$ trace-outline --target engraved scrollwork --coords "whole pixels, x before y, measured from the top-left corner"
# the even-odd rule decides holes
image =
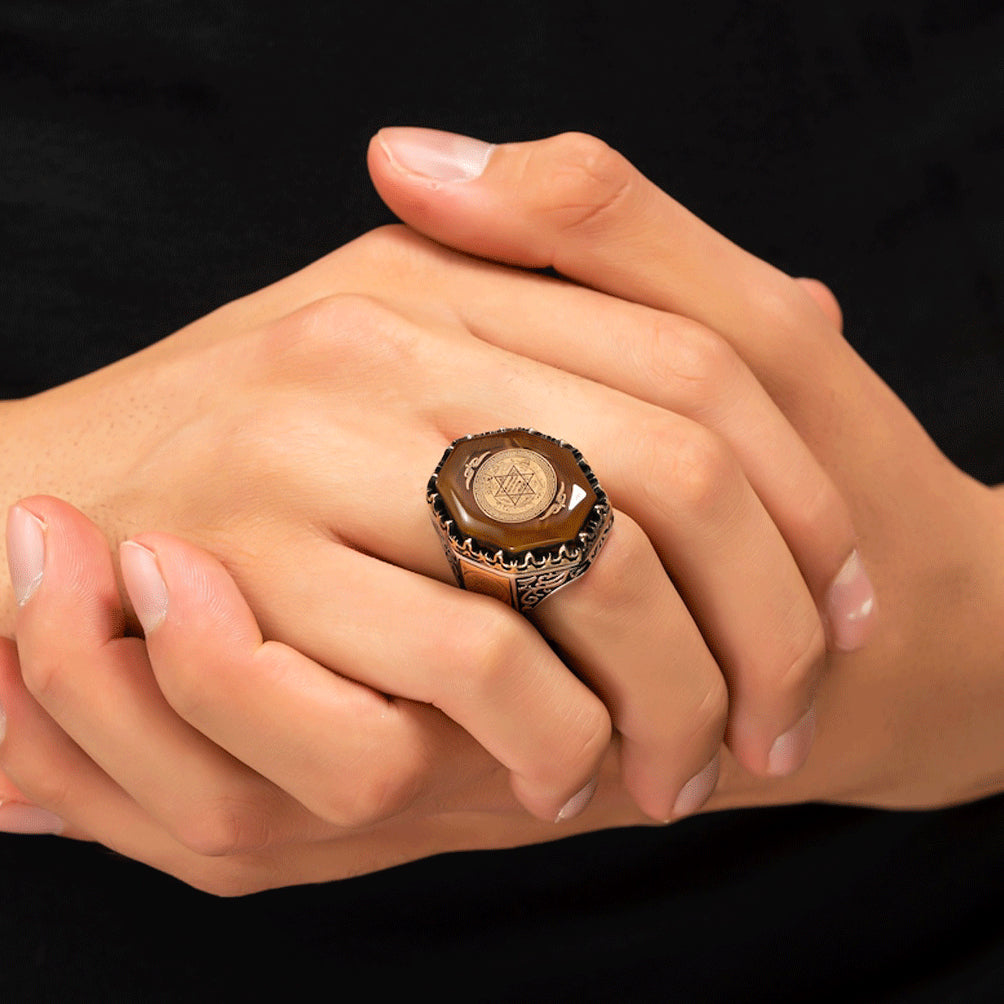
[[[489,450],[479,455],[469,458],[465,466],[463,474],[466,488],[469,490],[471,486],[471,481],[478,467],[492,451]]]
[[[566,485],[562,482],[551,506],[546,511],[541,514],[541,519],[556,515],[564,508],[568,498]]]
[[[574,580],[585,571],[586,565],[574,565],[554,569],[531,576],[520,577],[517,582],[517,594],[518,608],[522,610],[532,609],[547,596]]]

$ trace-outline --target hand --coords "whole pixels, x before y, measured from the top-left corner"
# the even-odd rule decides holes
[[[987,627],[998,623],[1002,586],[992,561],[982,561],[982,553],[1000,546],[1001,493],[985,492],[946,465],[904,410],[859,361],[845,369],[851,379],[827,379],[828,368],[813,377],[817,394],[806,396],[807,423],[812,424],[813,407],[829,411],[834,422],[857,409],[862,392],[871,395],[862,403],[891,430],[880,452],[903,457],[891,467],[876,465],[869,439],[859,440],[854,451],[823,438],[817,447],[842,462],[833,466],[853,494],[869,531],[863,540],[870,563],[879,557],[886,607],[880,632],[867,651],[841,657],[821,686],[821,740],[805,768],[791,780],[766,785],[738,770],[726,756],[724,777],[709,808],[818,798],[894,806],[944,804],[1001,788],[1000,749],[994,724],[1000,704],[994,632]],[[384,865],[425,853],[469,846],[501,846],[556,835],[555,829],[490,812],[453,818],[445,825],[413,820],[395,830],[393,821],[317,850],[351,871]],[[808,283],[786,285],[790,311],[802,319],[784,329],[820,341],[820,351],[842,345],[831,326],[840,320],[833,302],[820,286]],[[591,808],[571,825],[577,828],[623,825],[633,814],[617,804],[619,788],[609,763]],[[952,531],[951,537],[916,537],[926,545],[922,554],[916,548],[911,525],[923,520]],[[750,309],[749,316],[754,336],[777,321],[777,302],[769,319]],[[248,867],[248,859],[238,856],[211,862],[216,869]],[[985,608],[964,605],[969,590],[980,591]],[[796,401],[799,397],[797,373],[784,388]],[[713,385],[715,373],[710,359],[704,363],[705,378]],[[959,715],[973,728],[945,728]],[[970,542],[963,533],[972,518],[979,522]],[[911,490],[901,500],[895,495],[905,480]],[[958,666],[966,667],[965,686],[959,688]],[[910,478],[909,463],[918,463],[919,478]],[[785,355],[781,347],[773,364],[780,367]],[[892,539],[882,536],[887,526],[896,531]],[[975,576],[963,590],[963,574]],[[944,556],[957,547],[951,563]]]
[[[567,353],[611,330],[652,332],[699,347],[715,337],[694,324],[661,329],[661,315],[590,292],[473,263],[394,228],[362,239],[271,288],[223,308],[141,354],[35,399],[5,404],[4,483],[13,498],[40,491],[64,495],[94,516],[111,542],[147,526],[173,531],[218,555],[250,602],[264,636],[381,693],[436,706],[456,720],[510,771],[516,796],[547,821],[582,806],[607,750],[612,720],[621,738],[624,782],[644,813],[661,820],[690,811],[713,787],[723,729],[739,759],[757,774],[789,774],[805,759],[812,737],[812,695],[822,662],[824,620],[837,647],[861,641],[839,569],[857,566],[851,520],[829,480],[743,365],[734,360],[728,399],[718,400],[719,433],[667,408],[617,391],[599,384],[613,360],[594,353],[580,378],[489,344],[502,331],[542,332],[538,317],[561,317]],[[447,586],[448,568],[424,510],[424,483],[448,441],[465,432],[519,423],[554,431],[583,448],[619,510],[609,541],[587,577],[541,604],[537,623],[592,690],[566,669],[527,621],[495,602]],[[57,722],[89,701],[92,724],[104,721],[86,670],[18,625],[22,661],[34,695]],[[14,579],[22,602],[31,596],[47,556],[46,516],[27,501],[10,525]],[[212,731],[191,696],[215,669],[189,661],[162,684],[167,698],[198,731]],[[331,810],[350,782],[329,779],[328,801],[317,811],[330,826],[371,822],[400,810],[403,796],[390,784],[377,808],[347,816]],[[475,326],[463,316],[474,282],[485,293]],[[86,750],[101,740],[69,720],[65,731]],[[183,840],[170,803],[147,804]],[[686,373],[677,393],[686,412]],[[723,671],[734,694],[729,712]]]
[[[51,498],[34,498],[13,510],[10,521],[45,519],[45,575],[17,615],[22,667],[14,644],[0,640],[0,703],[6,712],[6,735],[0,747],[3,770],[0,829],[94,840],[209,891],[228,896],[270,887],[345,877],[433,853],[447,839],[455,846],[483,847],[482,819],[491,841],[545,840],[566,834],[575,823],[560,827],[531,819],[510,793],[505,770],[458,726],[426,704],[381,696],[328,670],[280,643],[263,641],[252,614],[222,564],[191,544],[157,533],[121,545],[121,564],[128,592],[149,626],[147,641],[122,635],[125,618],[107,545],[98,528],[72,507]],[[624,824],[644,818],[622,793],[618,811]],[[59,677],[78,672],[88,689],[78,696]],[[162,607],[161,573],[170,595],[160,622],[145,613]]]
[[[420,130],[384,130],[370,146],[369,163],[375,184],[389,206],[417,230],[459,249],[523,266],[552,267],[577,282],[712,328],[744,359],[838,484],[850,507],[882,608],[879,629],[865,650],[835,657],[817,692],[819,733],[812,755],[798,775],[766,786],[726,758],[717,794],[708,807],[827,800],[896,807],[940,806],[989,794],[1004,788],[1004,741],[1002,737],[1004,624],[1004,498],[950,465],[902,404],[841,338],[840,307],[821,283],[794,280],[732,244],[686,211],[598,139],[577,135],[494,148],[463,138]],[[716,345],[686,356],[697,399],[716,400],[715,390],[730,371]],[[661,380],[646,385],[631,368],[612,358],[606,382],[657,403],[663,395]],[[649,339],[621,355],[625,363],[644,352],[656,373],[678,366],[676,345]],[[521,343],[506,331],[503,344],[543,360],[556,361],[546,340]]]

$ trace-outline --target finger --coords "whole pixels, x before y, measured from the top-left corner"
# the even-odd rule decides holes
[[[512,787],[522,803],[539,817],[552,820],[596,772],[610,739],[609,718],[597,698],[568,672],[524,618],[488,599],[470,596],[327,541],[313,540],[298,564],[312,573],[283,594],[291,606],[281,621],[305,625],[300,637],[336,671],[344,671],[366,687],[341,678],[284,645],[263,642],[256,623],[220,564],[196,548],[164,535],[146,534],[123,550],[123,569],[135,609],[146,629],[158,682],[174,708],[204,734],[294,792],[315,811],[345,826],[366,825],[409,802],[443,751],[428,741],[433,704],[459,723],[512,773]],[[351,728],[340,732],[332,726],[351,707]],[[367,687],[401,696],[405,701],[387,699]],[[221,625],[219,609],[231,612]]]
[[[444,272],[444,296],[472,332],[495,345],[616,388],[632,396],[687,417],[719,433],[741,463],[743,471],[783,535],[818,605],[833,649],[851,650],[864,642],[868,618],[862,617],[860,594],[867,592],[867,580],[856,590],[842,587],[848,576],[844,566],[857,567],[855,531],[847,505],[816,458],[728,343],[705,327],[684,317],[625,302],[574,285],[498,268],[458,256]],[[835,300],[821,284],[816,284],[828,310],[837,309]],[[413,245],[422,238],[401,235],[402,240]]]
[[[32,696],[24,685],[15,652],[10,652],[11,657],[0,660],[0,698],[5,714],[5,733],[0,746],[0,765],[22,796],[12,804],[37,807],[40,813],[33,821],[25,810],[18,811],[18,823],[35,822],[35,826],[20,826],[15,832],[54,833],[77,839],[100,839],[94,834],[104,826],[106,835],[127,820],[153,828],[147,816],[59,727]]]
[[[837,298],[829,288],[817,278],[800,277],[795,280],[815,302],[832,326],[838,331],[843,331],[843,313]]]
[[[269,782],[234,759],[176,715],[158,689],[141,639],[122,637],[124,618],[108,547],[100,531],[78,511],[56,499],[35,496],[12,508],[8,522],[8,547],[14,558],[33,553],[42,558],[35,590],[17,613],[17,638],[22,671],[29,690],[62,730],[106,773],[181,843],[205,854],[232,853],[269,843],[327,835],[322,823]],[[218,605],[213,611],[222,619],[229,611]]]
[[[475,341],[462,351],[464,381],[441,381],[427,417],[416,422],[414,407],[396,406],[400,393],[388,398],[383,409],[368,412],[358,434],[339,443],[339,464],[328,465],[332,482],[327,495],[343,502],[329,517],[341,541],[358,550],[429,575],[450,577],[424,507],[425,485],[450,436],[501,426],[529,425],[557,432],[584,450],[616,504],[643,528],[697,620],[713,654],[726,672],[736,701],[731,733],[739,756],[754,772],[769,772],[772,745],[804,716],[810,705],[824,649],[818,613],[789,549],[722,439],[697,424],[620,393]],[[238,571],[238,582],[255,609],[265,614],[265,631],[326,665],[354,672],[366,662],[364,653],[334,661],[328,650],[339,642],[327,611],[331,581],[355,582],[339,570],[299,583],[290,577],[279,590],[256,574],[253,552]],[[426,372],[447,348],[457,356],[460,334],[419,331],[409,332],[407,322],[397,317],[398,335],[386,317],[380,329],[391,359],[401,345],[404,386],[410,373]],[[301,560],[286,558],[296,567],[317,566],[318,541],[303,541]],[[432,698],[366,679],[372,685],[423,701]],[[369,604],[379,611],[382,598],[375,594]]]
[[[486,846],[485,826],[476,824],[481,806],[468,801],[452,803],[459,812],[422,814],[373,829],[343,833],[330,840],[262,848],[252,853],[217,856],[204,856],[178,842],[131,799],[65,735],[28,692],[22,681],[13,644],[0,638],[0,703],[7,711],[7,735],[0,745],[0,768],[17,781],[18,790],[37,812],[12,804],[13,826],[3,826],[12,832],[59,833],[64,837],[97,841],[119,854],[161,870],[213,895],[234,896],[292,884],[329,881],[377,870],[440,852]],[[551,839],[567,831],[534,821],[523,813],[501,813],[493,807],[489,817],[492,846],[505,846]],[[621,825],[638,822],[633,812],[621,810],[618,817]],[[350,728],[350,719],[332,722],[332,729]],[[466,812],[472,822],[459,828],[455,820]]]
[[[6,713],[6,734],[0,745],[0,766],[17,785],[22,800],[0,806],[0,829],[10,832],[56,834],[73,839],[98,841],[114,851],[178,877],[199,888],[222,895],[234,895],[297,880],[306,881],[337,877],[338,849],[323,841],[292,848],[262,849],[250,855],[205,856],[177,841],[133,800],[65,734],[26,689],[11,644],[0,639],[0,698]],[[349,862],[359,869],[359,852],[355,861],[348,854]],[[328,871],[322,875],[320,865],[326,859]],[[308,862],[300,864],[301,852]]]
[[[602,698],[621,737],[622,779],[636,804],[653,819],[668,821],[696,810],[712,792],[717,777],[715,765],[727,718],[729,694],[718,668],[690,614],[678,596],[641,528],[625,514],[617,514],[605,544],[585,575],[535,606],[531,617],[549,638],[558,639],[563,656]]]
[[[861,606],[871,587],[855,552],[855,535],[846,504],[815,457],[727,342],[696,321],[622,301],[566,283],[482,263],[434,246],[405,228],[390,226],[309,267],[310,283],[300,274],[287,279],[293,300],[318,288],[343,289],[348,272],[351,285],[378,298],[382,290],[372,282],[375,274],[385,283],[389,271],[415,333],[407,340],[393,334],[395,326],[388,318],[366,317],[366,301],[338,296],[319,304],[306,304],[281,322],[277,330],[373,330],[364,350],[371,353],[374,337],[387,346],[399,341],[412,356],[410,374],[442,368],[440,359],[414,352],[412,346],[427,342],[452,358],[465,349],[462,338],[445,347],[429,335],[461,321],[479,337],[560,369],[577,373],[686,416],[722,434],[789,545],[821,612],[832,649],[849,650],[864,643],[870,623]],[[432,281],[441,289],[436,317],[416,305]],[[418,385],[410,400],[421,407],[428,390]],[[337,334],[327,355],[333,358],[346,339]],[[288,355],[281,341],[269,356]],[[402,374],[401,384],[415,383],[413,375]]]
[[[26,834],[59,834],[65,831],[65,821],[54,813],[36,804],[17,786],[6,772],[0,770],[0,832]],[[9,719],[6,709],[12,707],[16,726],[18,708],[13,693],[20,678],[20,667],[15,643],[11,639],[0,638],[0,769],[5,761],[4,745]]]
[[[875,417],[863,403],[869,395],[836,404],[821,400],[817,385],[804,379],[805,372],[824,374],[829,382],[879,383],[842,340],[812,297],[788,276],[727,240],[646,179],[623,157],[595,137],[570,133],[539,141],[490,147],[480,141],[426,129],[382,129],[369,145],[368,166],[378,192],[403,221],[436,240],[469,253],[522,266],[553,267],[569,278],[619,297],[692,318],[727,338],[787,415],[815,443],[840,439],[865,443]]]
[[[822,627],[813,600],[785,542],[723,440],[699,424],[633,400],[602,386],[542,375],[524,361],[487,356],[483,373],[469,362],[466,377],[482,390],[483,410],[456,400],[457,417],[464,415],[456,433],[500,425],[528,425],[554,431],[583,450],[616,507],[644,527],[665,568],[699,624],[708,645],[728,679],[733,708],[728,738],[741,762],[756,773],[787,773],[799,764],[779,752],[808,753],[805,741],[792,746],[790,733],[807,714],[823,662],[825,646]]]
[[[729,731],[742,762],[757,773],[769,772],[770,750],[808,711],[824,655],[823,633],[814,601],[788,547],[725,441],[706,427],[612,389],[472,339],[466,329],[431,329],[413,324],[382,305],[357,298],[349,305],[354,324],[345,324],[342,300],[335,298],[297,311],[267,336],[274,340],[280,330],[302,354],[301,326],[317,344],[317,331],[332,332],[334,351],[305,357],[311,380],[323,379],[323,359],[340,369],[355,351],[372,352],[371,338],[379,336],[385,365],[380,374],[395,390],[381,397],[381,408],[331,419],[343,432],[337,447],[337,463],[321,462],[319,496],[334,499],[327,522],[340,541],[360,551],[429,575],[450,577],[424,505],[426,481],[450,438],[502,426],[530,426],[553,432],[583,449],[616,506],[642,526],[698,623],[711,650],[728,679],[736,710]],[[238,542],[245,555],[236,580],[254,608],[265,616],[265,632],[328,665],[356,668],[366,660],[331,662],[326,653],[325,591],[333,575],[304,583],[316,591],[309,619],[290,603],[298,576],[287,575],[281,590],[255,570],[254,540]],[[453,359],[462,380],[445,374],[415,395],[403,393],[419,374],[440,372],[443,357]],[[316,566],[317,539],[310,536],[299,562],[286,555],[295,568]],[[271,449],[262,459],[274,467],[277,454]],[[277,344],[288,367],[296,358]]]
[[[401,833],[393,830],[356,837],[338,832],[337,840],[262,844],[250,852],[236,845],[199,847],[199,841],[178,841],[110,778],[56,723],[24,686],[15,645],[0,638],[0,700],[5,728],[0,736],[0,767],[14,783],[5,783],[4,793],[18,800],[0,807],[0,828],[18,832],[49,833],[99,841],[113,849],[220,895],[240,894],[291,881],[318,881],[357,873],[435,850],[436,827],[424,837],[421,824],[407,830],[409,851],[404,853]],[[38,606],[56,586],[67,587],[43,537],[38,550],[46,564],[41,577],[31,570],[31,559],[24,561],[25,551],[13,538],[12,559],[21,572],[28,571],[36,587],[24,606]],[[107,606],[99,602],[86,603],[88,590],[77,612],[92,619],[76,621],[74,626],[90,638],[108,634]],[[336,734],[351,732],[359,720],[358,698],[331,709],[327,727]],[[83,519],[80,514],[50,499],[28,499],[28,504],[49,516],[44,532],[51,535],[62,517]],[[214,606],[221,623],[229,623],[232,611],[215,596],[188,597]],[[461,782],[476,786],[469,749],[463,748],[466,758]],[[178,766],[166,757],[159,768],[166,773]],[[84,521],[63,530],[69,535],[90,525]],[[491,796],[487,804],[494,809],[510,807]],[[468,797],[464,807],[476,811],[480,804]],[[499,770],[482,754],[488,774]],[[87,555],[77,553],[84,567]],[[463,734],[453,726],[452,735]]]

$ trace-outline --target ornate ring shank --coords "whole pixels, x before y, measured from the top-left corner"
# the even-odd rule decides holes
[[[526,428],[500,430],[459,438],[448,448],[428,483],[427,499],[435,525],[459,586],[494,597],[522,612],[530,610],[544,598],[582,575],[594,560],[612,524],[612,511],[607,497],[579,451],[563,441]]]

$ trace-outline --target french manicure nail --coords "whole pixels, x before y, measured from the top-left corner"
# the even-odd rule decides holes
[[[814,736],[815,726],[815,711],[813,705],[793,727],[775,740],[768,755],[768,774],[779,777],[788,776],[802,766],[809,754]]]
[[[831,585],[827,597],[827,610],[833,647],[843,651],[852,651],[861,647],[870,633],[874,619],[875,605],[875,592],[856,549],[846,561]]]
[[[125,541],[120,548],[120,561],[124,581],[135,612],[147,636],[165,620],[168,606],[168,592],[154,552],[135,541]]]
[[[45,558],[45,523],[18,504],[11,508],[8,516],[6,542],[10,575],[18,605],[23,606],[30,600],[42,582]]]
[[[0,832],[19,834],[61,834],[65,824],[62,819],[53,813],[37,806],[15,802],[1,802],[0,807]]]
[[[453,183],[473,180],[481,175],[495,146],[476,139],[444,131],[413,127],[386,127],[378,132],[377,139],[393,165],[399,170],[440,183]]]
[[[577,793],[566,803],[556,816],[555,821],[557,823],[569,820],[580,814],[587,806],[595,793],[599,779],[594,777]]]
[[[686,783],[681,790],[674,805],[673,817],[677,818],[692,814],[704,805],[713,792],[717,784],[720,767],[720,759],[717,754],[703,769]]]

